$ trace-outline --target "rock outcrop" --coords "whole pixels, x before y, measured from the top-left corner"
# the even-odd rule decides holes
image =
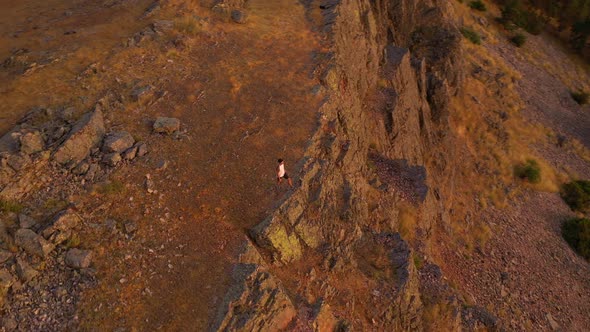
[[[306,273],[307,277],[290,279],[289,274],[281,273],[283,284],[293,285],[286,290],[298,312],[320,301],[339,312],[338,327],[356,330],[422,330],[422,307],[420,283],[411,245],[399,233],[403,207],[414,209],[416,227],[426,229],[449,218],[444,205],[444,185],[454,173],[449,171],[453,166],[448,157],[438,158],[452,146],[453,138],[449,135],[448,102],[462,82],[460,38],[451,7],[446,1],[430,0],[408,1],[331,0],[320,3],[330,50],[317,65],[324,72],[319,78],[327,92],[328,99],[321,109],[320,126],[307,150],[299,187],[274,213],[251,231],[251,235],[265,260],[249,267],[249,280],[256,280],[258,271],[269,266]],[[291,325],[312,329],[315,323],[299,313]],[[243,324],[264,321],[265,310],[249,314]],[[242,283],[245,287],[240,296],[247,297],[258,289],[257,283]],[[352,298],[363,302],[367,312],[356,310]],[[372,285],[368,288],[354,289],[357,284]],[[232,320],[232,313],[228,311],[225,320]]]
[[[91,150],[99,145],[103,138],[105,133],[105,129],[102,111],[98,107],[95,110],[84,115],[74,126],[65,140],[53,155],[53,159],[60,164],[65,164],[71,162],[78,163],[82,161],[90,155]]]

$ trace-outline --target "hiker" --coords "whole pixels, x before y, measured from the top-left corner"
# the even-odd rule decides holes
[[[282,179],[286,179],[291,187],[293,187],[292,180],[286,172],[285,169],[285,164],[283,160],[284,159],[278,159],[277,176],[277,183],[279,186],[282,182]]]

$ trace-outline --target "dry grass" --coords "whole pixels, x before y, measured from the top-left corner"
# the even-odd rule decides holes
[[[406,241],[410,241],[414,239],[416,234],[417,222],[417,213],[416,209],[412,206],[408,204],[402,204],[399,209],[398,222],[398,230],[401,235]]]

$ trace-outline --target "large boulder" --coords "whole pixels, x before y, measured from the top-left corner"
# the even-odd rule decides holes
[[[37,234],[33,231],[29,229],[19,229],[15,234],[15,241],[16,245],[24,249],[27,253],[41,257],[45,257],[54,249],[54,245],[47,241],[42,237]]]
[[[53,159],[60,164],[65,164],[71,162],[79,163],[87,157],[90,153],[91,149],[99,145],[105,134],[104,118],[102,112],[98,107],[95,110],[84,115],[74,126],[65,140],[53,155]]]
[[[103,152],[108,153],[120,153],[130,148],[134,145],[135,141],[131,134],[125,131],[121,131],[119,132],[115,132],[108,134],[104,141],[102,148]]]

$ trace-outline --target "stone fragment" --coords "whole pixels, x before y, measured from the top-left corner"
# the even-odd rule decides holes
[[[33,231],[28,229],[19,229],[15,234],[15,241],[16,245],[24,249],[27,253],[41,257],[45,257],[54,249],[54,245],[47,241],[42,237],[37,234]]]
[[[102,148],[102,151],[106,153],[111,153],[115,152],[119,153],[124,151],[132,147],[135,141],[131,134],[125,131],[119,131],[121,132],[116,132],[108,134],[104,140]]]
[[[88,250],[82,250],[74,248],[69,250],[66,255],[65,259],[65,263],[70,267],[78,269],[86,268],[90,266],[92,259],[92,251]]]
[[[72,170],[73,174],[78,175],[83,175],[87,174],[90,168],[90,164],[87,162],[82,162],[79,164]]]
[[[122,158],[120,154],[115,152],[114,153],[106,154],[102,159],[102,163],[103,163],[109,166],[114,167],[118,165],[122,160]]]
[[[20,138],[20,151],[25,154],[33,154],[41,151],[45,148],[45,143],[41,134],[39,131],[30,132],[23,134]]]
[[[37,224],[36,220],[24,214],[19,214],[18,218],[19,222],[20,228],[24,228],[28,229],[31,228]]]
[[[136,156],[138,151],[138,147],[136,146],[134,146],[124,151],[121,155],[121,157],[125,160],[133,160]]]
[[[234,22],[239,24],[243,24],[246,23],[247,18],[247,14],[244,11],[235,9],[237,10],[231,10],[231,17]]]
[[[549,312],[546,316],[547,319],[551,328],[553,331],[557,331],[560,330],[560,326],[555,320]]]
[[[26,167],[31,164],[31,158],[27,155],[23,153],[19,153],[17,154],[13,154],[8,156],[7,160],[7,164],[16,172],[20,171]]]
[[[104,121],[102,111],[98,108],[91,112],[85,114],[74,126],[68,135],[66,139],[53,155],[53,159],[60,164],[65,164],[72,161],[78,163],[85,159],[90,153],[91,149],[99,145],[102,140],[105,133]]]
[[[141,157],[147,154],[148,152],[147,144],[142,142],[140,142],[136,144],[137,148],[137,156],[140,157]]]
[[[4,306],[5,298],[13,284],[14,284],[14,279],[10,272],[6,269],[0,269],[0,309]]]
[[[16,321],[12,318],[8,317],[4,317],[2,320],[2,327],[3,327],[5,331],[13,331],[17,329],[18,325]]]
[[[153,129],[155,133],[171,134],[180,129],[180,122],[177,118],[158,117],[155,122],[153,126]]]
[[[48,240],[55,244],[60,244],[64,242],[71,236],[72,230],[74,228],[81,222],[81,218],[77,214],[72,211],[68,209],[60,212],[54,219],[53,223],[42,232],[43,237]]]
[[[136,223],[131,221],[129,221],[124,224],[124,227],[125,231],[127,234],[131,234],[135,232],[138,228]]]
[[[134,89],[131,94],[133,100],[137,102],[146,99],[152,95],[153,93],[153,88],[150,84],[145,86],[141,86]]]
[[[18,260],[17,258],[16,271],[18,276],[20,280],[24,283],[26,283],[30,281],[36,277],[39,273],[38,271],[33,268],[24,260],[19,258]]]
[[[13,254],[10,252],[9,251],[0,249],[0,264],[2,264],[6,262],[13,257]]]

